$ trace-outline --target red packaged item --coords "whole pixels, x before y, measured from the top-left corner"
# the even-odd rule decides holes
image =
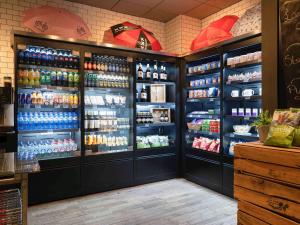
[[[204,150],[208,150],[210,145],[212,142],[212,140],[206,138],[202,138],[205,139],[201,142],[200,149]]]
[[[208,149],[208,151],[213,152],[215,152],[218,144],[217,140],[213,140],[210,145]]]

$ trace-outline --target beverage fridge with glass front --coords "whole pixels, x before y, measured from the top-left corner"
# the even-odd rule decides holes
[[[15,129],[17,134],[18,152],[19,157],[26,159],[36,157],[39,161],[41,168],[41,173],[29,175],[29,203],[33,204],[124,187],[176,177],[179,161],[179,131],[179,112],[180,88],[178,84],[179,74],[179,59],[172,55],[147,51],[123,48],[109,47],[86,41],[74,41],[23,32],[15,32],[14,39],[15,65]]]

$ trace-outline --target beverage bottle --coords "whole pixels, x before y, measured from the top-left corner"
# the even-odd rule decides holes
[[[74,103],[74,96],[75,95],[71,94],[68,96],[70,105],[73,105]]]
[[[56,85],[58,86],[62,86],[62,71],[58,71],[56,74]]]
[[[26,94],[25,100],[25,104],[29,104],[29,106],[32,102],[31,101],[31,94],[27,93],[29,94]]]
[[[120,68],[119,61],[116,57],[115,62],[115,72],[118,73],[120,72]]]
[[[150,66],[151,65],[147,64],[146,73],[146,80],[151,80],[151,75]]]
[[[23,50],[19,50],[18,53],[18,60],[19,64],[24,64],[24,51]]]
[[[104,58],[103,59],[101,65],[101,70],[106,72],[109,71],[109,65],[108,58],[106,57]]]
[[[47,55],[47,65],[49,66],[53,66],[54,64],[54,58],[53,49],[49,48],[48,48],[46,53]]]
[[[78,69],[79,67],[79,56],[73,56],[73,67],[74,69]]]
[[[29,64],[30,60],[29,59],[31,54],[28,48],[26,48],[24,52],[24,62],[25,64]]]
[[[72,113],[73,121],[73,128],[78,128],[78,116],[76,112],[74,112]]]
[[[88,67],[88,70],[92,70],[92,63],[91,59],[89,59],[87,67]]]
[[[143,80],[144,79],[144,75],[142,67],[142,65],[143,64],[139,63],[138,72],[138,80]]]
[[[28,85],[29,82],[28,77],[28,71],[29,70],[25,69],[23,71],[22,83],[24,86]]]
[[[24,70],[20,69],[18,71],[18,85],[21,86],[23,85],[23,78]]]
[[[35,71],[34,81],[34,85],[37,87],[40,86],[40,72],[37,68]]]
[[[57,51],[56,51],[54,48],[52,52],[53,58],[53,64],[52,62],[53,67],[58,67],[58,62],[59,60]]]
[[[164,73],[164,68],[165,67],[161,66],[160,71],[160,76],[159,76],[161,80],[164,80],[164,76],[165,78]]]
[[[52,86],[56,86],[57,84],[57,75],[55,70],[51,71],[51,84]]]
[[[97,68],[96,56],[94,53],[92,56],[92,69],[94,70],[98,69]]]
[[[51,85],[51,71],[45,71],[45,78],[46,76],[45,82],[46,80],[45,84],[47,85]],[[56,78],[56,75],[55,76]]]
[[[147,91],[145,87],[145,85],[143,85],[141,92],[141,102],[147,102],[148,100],[148,96]]]
[[[46,66],[47,64],[47,58],[46,49],[45,48],[41,48],[40,52],[41,56],[41,64],[42,66]]]
[[[102,57],[97,56],[96,67],[99,72],[101,68],[101,59]]]
[[[58,54],[58,61],[57,66],[61,68],[64,66],[64,61],[63,50],[57,50]]]
[[[75,87],[79,87],[79,76],[78,72],[74,72],[76,73],[73,73],[73,86]]]
[[[84,69],[87,70],[88,70],[88,62],[86,58],[84,64]]]
[[[139,102],[139,92],[137,88],[136,91],[136,102]]]
[[[30,86],[34,86],[34,79],[33,78],[34,74],[34,70],[32,69],[31,68],[28,72],[28,83]]]
[[[73,105],[76,107],[78,107],[78,96],[79,95],[75,94],[73,96]]]
[[[68,75],[68,85],[69,87],[73,87],[74,85],[74,77],[73,72],[69,72]]]
[[[42,85],[46,85],[46,71],[45,70],[41,70],[40,73],[40,84]]]
[[[62,86],[63,86],[67,87],[68,85],[68,74],[65,70],[63,73],[62,71]]]
[[[31,65],[35,65],[36,63],[37,54],[36,53],[36,48],[32,46],[31,46],[29,50],[30,52],[30,63]]]
[[[70,66],[69,62],[70,64],[69,59],[69,51],[64,51],[63,58],[64,56],[64,67],[66,68],[70,68]]]
[[[152,77],[154,81],[158,81],[159,80],[159,76],[158,72],[157,65],[154,65],[154,69],[153,72]]]
[[[68,68],[69,67],[70,68],[74,68],[74,64],[73,66],[74,62],[74,59],[72,55],[72,51],[70,49],[68,52],[69,64]]]
[[[41,55],[41,48],[37,48],[36,51],[36,56],[37,54],[36,59],[36,65],[41,65],[41,60],[42,62]]]

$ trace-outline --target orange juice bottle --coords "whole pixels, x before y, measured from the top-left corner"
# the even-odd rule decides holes
[[[69,97],[69,104],[72,105],[73,105],[74,101],[73,94],[69,94],[68,99]]]
[[[32,69],[31,68],[28,72],[28,84],[32,86],[34,86],[34,78],[33,80],[34,74],[34,70]]]

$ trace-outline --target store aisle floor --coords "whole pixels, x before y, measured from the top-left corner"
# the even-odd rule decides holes
[[[222,195],[192,183],[183,179],[174,179],[172,180],[164,181],[145,185],[81,197],[34,206],[29,208],[29,225],[195,225],[236,225],[236,215],[237,207],[235,201]]]

